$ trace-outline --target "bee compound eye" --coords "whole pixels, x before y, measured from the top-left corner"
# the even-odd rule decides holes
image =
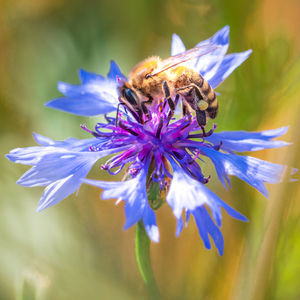
[[[132,89],[127,88],[126,90],[125,88],[125,92],[124,94],[126,95],[124,95],[126,99],[129,103],[133,105],[137,105],[138,101],[137,95],[135,93]]]

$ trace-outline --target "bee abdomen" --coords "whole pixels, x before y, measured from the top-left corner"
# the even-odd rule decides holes
[[[206,111],[209,117],[212,119],[216,118],[218,110],[218,106],[214,107],[208,107]]]

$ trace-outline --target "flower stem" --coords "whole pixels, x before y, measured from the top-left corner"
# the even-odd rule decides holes
[[[136,258],[139,270],[144,281],[148,289],[151,299],[160,299],[158,290],[153,274],[150,258],[150,240],[146,232],[142,221],[139,221],[136,226],[135,239],[135,250]]]

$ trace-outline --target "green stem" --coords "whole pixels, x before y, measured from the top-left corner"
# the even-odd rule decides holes
[[[151,299],[159,299],[159,293],[153,274],[150,258],[150,240],[146,232],[142,221],[139,221],[136,226],[135,241],[135,251],[138,267],[142,277],[148,289]]]

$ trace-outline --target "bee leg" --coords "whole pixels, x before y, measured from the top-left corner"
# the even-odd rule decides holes
[[[185,103],[183,101],[182,104],[182,115],[184,116],[188,113],[188,109]]]
[[[147,119],[149,119],[149,112],[147,106],[146,107],[145,102],[141,102],[141,107],[144,114],[146,115]]]
[[[118,122],[119,110],[120,105],[124,105],[124,103],[119,102],[117,106],[117,109],[115,123],[115,127],[117,127],[118,126]]]
[[[149,100],[145,101],[145,103],[150,104],[153,102],[153,97],[149,94],[147,94],[148,99]]]
[[[178,93],[175,97],[175,102],[174,100],[175,105],[175,109],[178,103],[180,98],[180,97]]]
[[[165,96],[165,98],[166,98],[170,108],[173,113],[175,109],[175,105],[172,99],[171,100],[170,91],[166,81],[164,81],[163,84],[163,88]]]
[[[209,136],[208,135],[205,131],[205,126],[207,122],[207,119],[205,110],[207,109],[208,105],[206,101],[204,101],[202,96],[197,86],[194,86],[195,96],[194,101],[194,105],[196,113],[196,118],[199,125],[200,126],[203,133],[203,137]]]
[[[123,100],[120,100],[121,98],[119,97],[119,104],[118,102],[117,108],[116,119],[115,126],[118,127],[118,119],[120,107],[122,104],[125,108],[126,112],[128,111],[126,110],[130,111],[130,112],[134,118],[135,118],[137,122],[140,122],[140,118],[139,117],[141,117],[139,112],[135,112],[127,105],[125,104],[127,103],[120,102]],[[139,116],[136,114],[138,113],[139,115]]]
[[[145,122],[149,121],[149,119],[150,121],[152,117],[150,113],[149,115],[149,111],[147,106],[145,105],[147,104],[151,105],[153,101],[153,97],[149,94],[147,94],[148,100],[143,102],[141,102],[141,107],[144,114],[146,115],[147,119]]]
[[[205,131],[206,119],[206,115],[205,111],[200,110],[200,109],[198,106],[195,111],[196,111],[196,118],[199,125],[200,126],[203,133],[203,137],[206,137],[207,135]]]
[[[206,124],[206,115],[205,111],[201,111],[197,106],[196,111],[196,118],[198,123],[200,127],[204,127]]]

